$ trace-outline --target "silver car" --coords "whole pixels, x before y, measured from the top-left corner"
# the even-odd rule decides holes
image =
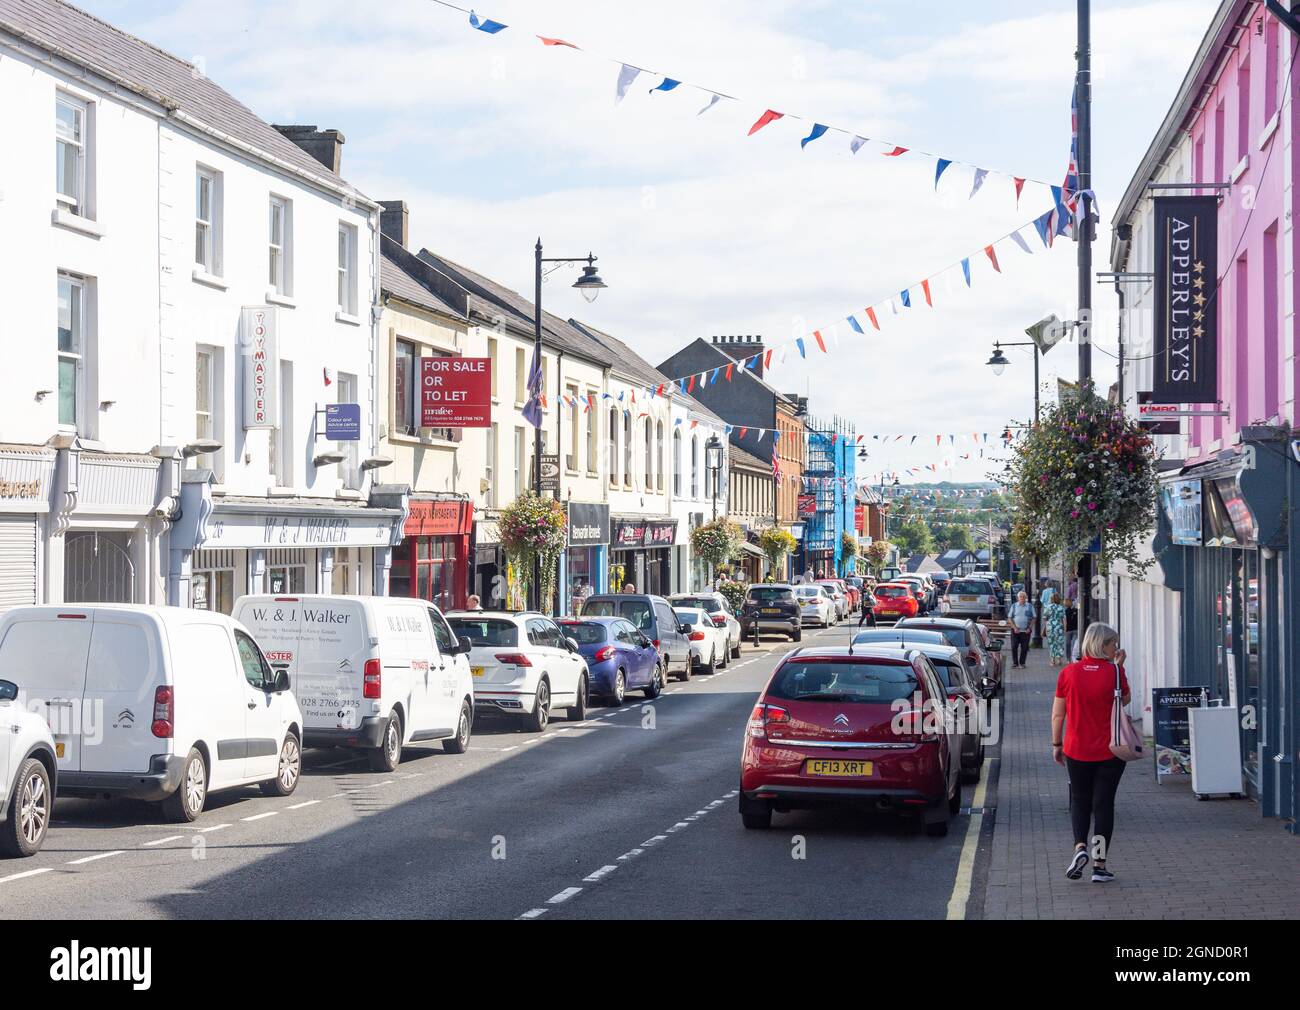
[[[945,597],[947,601],[947,615],[953,617],[962,617],[985,618],[992,617],[998,601],[991,585],[983,579],[955,578],[949,584]]]

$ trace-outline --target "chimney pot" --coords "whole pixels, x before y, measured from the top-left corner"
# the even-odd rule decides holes
[[[340,172],[342,147],[346,139],[340,131],[333,129],[320,130],[314,125],[273,125],[274,129],[314,158],[336,175]]]
[[[390,201],[379,201],[382,208],[381,217],[381,234],[400,244],[404,250],[408,247],[409,223],[409,213],[407,205],[404,200],[394,200]]]

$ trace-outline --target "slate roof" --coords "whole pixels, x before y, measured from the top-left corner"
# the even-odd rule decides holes
[[[191,64],[121,30],[72,5],[54,0],[0,0],[0,30],[95,72],[129,90],[170,109],[178,109],[207,125],[268,153],[306,173],[340,185],[342,179],[281,134]]]
[[[462,320],[466,319],[467,309],[465,304],[468,294],[461,289],[460,306],[455,305],[449,297],[444,297],[424,284],[420,278],[431,270],[428,265],[402,248],[398,243],[384,235],[381,250],[381,287],[382,291],[415,306]],[[449,294],[445,278],[439,286],[444,294]]]
[[[532,334],[534,325],[534,304],[526,298],[485,276],[423,248],[417,257],[469,292],[470,297],[469,310],[490,322],[498,314],[517,332]],[[542,310],[543,342],[548,346],[608,367],[614,364],[612,353],[596,340],[559,317]]]
[[[769,463],[732,444],[729,451],[729,463],[739,463],[745,466],[761,470],[770,475],[773,467]]]

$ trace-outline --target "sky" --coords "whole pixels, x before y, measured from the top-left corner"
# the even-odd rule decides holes
[[[817,417],[842,416],[867,436],[866,476],[922,467],[917,479],[981,480],[1001,469],[999,433],[1032,414],[1032,359],[1027,349],[1007,349],[1013,363],[1000,378],[985,366],[995,340],[1025,340],[1024,328],[1050,313],[1073,320],[1077,307],[1077,245],[1063,241],[1045,250],[1029,226],[1031,257],[1010,245],[998,246],[1000,275],[980,250],[1051,209],[1046,183],[1060,185],[1068,161],[1076,5],[1068,0],[933,0],[928,4],[890,0],[665,0],[652,4],[581,0],[493,0],[477,13],[511,27],[493,36],[470,28],[466,14],[426,0],[362,4],[332,0],[80,0],[90,12],[191,62],[267,121],[339,128],[346,136],[341,174],[368,197],[408,201],[412,248],[426,247],[532,296],[532,246],[541,235],[548,256],[596,254],[608,290],[590,307],[569,286],[577,271],[557,270],[543,290],[545,308],[617,334],[654,365],[696,337],[750,333],[790,350],[768,379],[783,391],[808,395]],[[1094,181],[1102,215],[1093,266],[1108,270],[1109,218],[1163,118],[1218,4],[1213,0],[1097,0],[1093,5]],[[1098,287],[1095,374],[1102,386],[1114,379],[1114,288]],[[734,97],[701,115],[709,93],[686,86],[650,95],[662,77],[646,72],[615,102],[620,61]],[[1042,361],[1044,398],[1077,374],[1077,348],[1062,342]],[[882,333],[873,333],[861,312],[911,286],[913,308],[881,312]],[[969,290],[958,267],[932,284],[933,308],[924,305],[919,283],[974,254]],[[894,144],[954,160],[936,190],[934,156],[882,157]],[[829,351],[801,357],[790,342],[820,327]],[[789,114],[748,138],[749,126],[768,107]],[[814,122],[843,129],[800,149]],[[584,51],[540,45],[538,34],[571,41]],[[992,171],[973,199],[974,164]],[[852,312],[869,331],[860,337],[843,322]],[[1012,176],[1030,179],[1017,204]],[[852,134],[874,141],[853,155]],[[902,435],[888,446],[871,435]]]

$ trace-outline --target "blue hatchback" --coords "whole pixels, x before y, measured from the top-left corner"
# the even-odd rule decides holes
[[[578,643],[579,652],[586,661],[589,669],[589,690],[592,695],[607,698],[615,705],[621,705],[628,691],[641,690],[647,698],[657,697],[662,689],[662,675],[658,652],[651,641],[628,620],[618,617],[590,617],[583,619],[569,619],[559,622],[564,635]]]

